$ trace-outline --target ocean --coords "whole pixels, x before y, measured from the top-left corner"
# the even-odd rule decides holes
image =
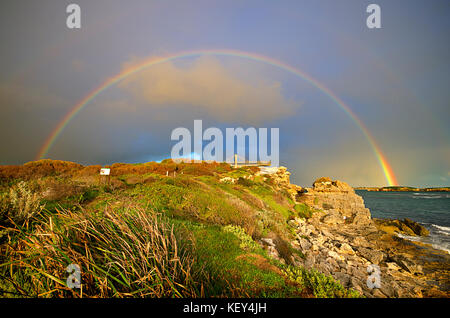
[[[357,194],[363,197],[366,206],[370,211],[373,218],[382,218],[399,219],[408,218],[421,224],[427,228],[430,232],[429,237],[418,237],[402,236],[403,238],[430,244],[437,249],[444,250],[450,253],[450,192],[380,192],[360,190],[356,190]]]

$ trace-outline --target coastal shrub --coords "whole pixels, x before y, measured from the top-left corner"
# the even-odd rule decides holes
[[[78,197],[84,192],[85,185],[75,182],[74,182],[69,179],[65,178],[53,177],[38,180],[39,185],[39,189],[42,193],[42,197],[47,200],[59,200],[64,199],[70,197]]]
[[[314,269],[308,270],[302,267],[287,266],[283,271],[283,272],[290,281],[294,282],[303,288],[307,288],[312,290],[315,297],[320,298],[356,298],[361,297],[359,293],[353,290],[344,288],[339,282],[335,281],[333,277],[325,275]]]
[[[83,210],[76,213],[63,209],[56,215],[46,215],[33,233],[25,232],[19,242],[8,249],[8,266],[0,264],[0,275],[7,277],[15,277],[19,286],[10,285],[8,290],[25,296],[81,297],[81,289],[69,289],[64,281],[67,276],[66,267],[72,263],[81,266],[82,297],[192,297],[198,293],[191,275],[193,261],[189,247],[190,238],[175,230],[159,215],[138,207],[130,206],[123,212],[108,208],[103,212],[103,216]],[[27,284],[31,286],[28,290],[23,290],[20,286]]]
[[[255,222],[257,226],[257,230],[255,232],[251,237],[258,238],[267,237],[271,233],[282,233],[286,232],[286,220],[283,215],[274,210],[268,209],[264,209],[264,210],[256,212],[255,217]]]
[[[40,160],[26,163],[21,166],[8,165],[10,166],[0,166],[0,180],[9,180],[14,179],[27,180],[34,179],[40,177],[52,176],[61,175],[68,176],[72,176],[84,167],[82,165],[72,162],[56,160],[42,159],[44,160]]]
[[[171,185],[175,185],[175,182],[173,178],[167,178],[165,181],[166,184]]]
[[[307,219],[311,217],[314,211],[314,210],[307,205],[303,203],[299,203],[301,204],[295,204],[294,206],[294,210],[296,213],[298,217],[305,218]]]
[[[79,199],[79,203],[84,203],[89,202],[93,200],[98,196],[100,192],[98,189],[94,188],[89,188],[82,193]]]
[[[9,206],[9,201],[6,193],[1,193],[0,196],[0,224],[2,224],[6,222],[8,214]]]
[[[11,188],[8,194],[2,196],[0,204],[0,218],[4,221],[11,221],[17,224],[22,225],[26,223],[35,215],[42,211],[43,207],[40,202],[41,198],[36,192],[33,192],[25,181],[20,181],[19,183]]]
[[[226,211],[232,212],[230,214],[224,215],[226,217],[225,221],[230,223],[242,227],[251,237],[255,231],[257,226],[254,218],[255,214],[255,210],[251,206],[241,199],[239,197],[231,195],[227,195],[226,199],[226,203],[229,205],[231,209]]]
[[[291,207],[291,203],[289,201],[288,194],[285,192],[281,192],[284,190],[279,190],[281,191],[275,191],[273,195],[273,198],[276,203],[287,208],[289,208]]]
[[[264,209],[265,207],[264,201],[254,195],[243,189],[240,189],[239,193],[236,195],[239,195],[240,198],[249,204],[257,209]]]
[[[250,189],[251,194],[262,200],[265,206],[278,213],[286,220],[292,215],[291,206],[286,198],[282,198],[282,195],[277,195],[275,190],[270,186],[266,184],[255,183]]]
[[[233,233],[240,241],[240,247],[244,249],[252,250],[256,250],[259,246],[255,241],[253,241],[252,237],[246,233],[244,229],[239,226],[227,225],[222,229],[226,232]]]
[[[247,187],[251,187],[254,183],[252,180],[246,178],[240,177],[239,176],[237,183],[240,185]]]
[[[96,178],[99,174],[99,172],[102,167],[101,165],[90,165],[92,166],[88,166],[84,167],[76,172],[76,176],[81,177],[95,176]]]
[[[294,251],[294,250],[291,245],[290,243],[289,243],[279,235],[277,235],[274,240],[275,247],[279,254],[281,258],[285,259],[283,260],[288,264],[293,264],[292,255]]]

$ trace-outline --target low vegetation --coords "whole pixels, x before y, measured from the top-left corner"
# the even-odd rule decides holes
[[[177,164],[168,159],[160,163],[130,164],[115,164],[111,166],[112,176],[108,182],[98,177],[99,166],[86,166],[60,161],[43,160],[19,166],[0,166],[0,296],[5,297],[283,297],[352,297],[358,295],[345,289],[331,278],[293,265],[303,254],[291,246],[293,234],[287,222],[294,217],[309,218],[315,212],[305,205],[295,205],[287,194],[269,179],[254,175],[255,168],[232,169],[228,164],[208,163],[195,164],[185,163]],[[67,286],[67,268],[72,263],[81,268],[81,287],[72,289]],[[272,239],[278,254],[276,258],[260,243],[262,239]],[[236,178],[237,182],[220,182],[222,177]]]

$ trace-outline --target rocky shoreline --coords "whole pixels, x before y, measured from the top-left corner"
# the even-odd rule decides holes
[[[430,246],[409,241],[396,236],[400,233],[411,235],[428,235],[427,231],[419,224],[410,220],[388,220],[372,219],[369,210],[365,207],[363,199],[354,192],[353,188],[341,181],[334,181],[328,178],[319,178],[310,189],[291,185],[290,189],[296,189],[295,201],[300,204],[305,204],[317,211],[308,219],[296,218],[289,221],[298,237],[291,244],[304,254],[305,258],[295,258],[296,265],[315,269],[332,276],[346,287],[356,290],[366,297],[450,297],[450,255],[444,251],[437,250]],[[379,270],[379,288],[368,288],[368,279],[373,268],[375,264]]]

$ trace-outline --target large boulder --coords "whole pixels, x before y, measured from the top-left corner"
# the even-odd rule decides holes
[[[370,212],[365,206],[364,202],[361,196],[357,195],[352,188],[347,183],[337,180],[333,181],[331,178],[323,177],[315,181],[312,188],[306,188],[295,197],[297,201],[308,205],[317,209],[325,211],[326,215],[321,221],[328,224],[334,224],[352,223],[357,226],[367,226],[372,222]]]
[[[363,257],[368,260],[373,264],[378,264],[383,260],[385,256],[384,253],[381,252],[377,250],[372,250],[374,249],[360,247],[359,249],[358,247],[358,251],[361,255]]]
[[[345,219],[338,211],[333,209],[334,210],[329,210],[327,214],[322,218],[322,222],[326,224],[340,224],[345,223]]]
[[[405,218],[404,220],[403,218],[403,223],[411,229],[414,233],[415,234],[421,236],[427,236],[429,235],[429,231],[423,226],[418,223],[407,218]]]
[[[326,192],[347,192],[354,193],[354,192],[353,188],[348,185],[347,183],[337,180],[333,181],[331,178],[327,177],[321,177],[314,181],[313,186],[313,190],[317,191]]]
[[[412,259],[407,257],[403,255],[394,255],[390,257],[390,260],[394,261],[397,265],[406,271],[410,272],[412,274],[419,274],[423,273],[423,271],[422,266],[415,263]]]
[[[429,231],[425,227],[418,223],[407,218],[402,220],[390,219],[375,219],[375,223],[379,229],[391,234],[401,234],[411,236],[429,236]]]

